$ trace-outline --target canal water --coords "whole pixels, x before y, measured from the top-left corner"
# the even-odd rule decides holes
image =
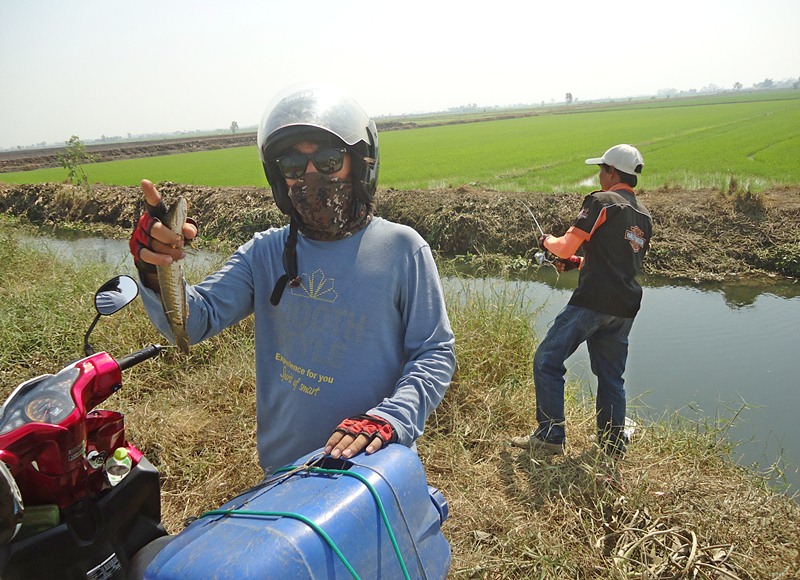
[[[642,307],[631,332],[628,363],[625,375],[630,415],[656,419],[676,414],[688,419],[711,425],[731,424],[725,435],[735,444],[733,456],[741,465],[752,466],[763,472],[770,470],[775,486],[790,493],[800,491],[800,423],[796,420],[800,401],[800,284],[784,281],[770,281],[678,285],[673,280],[643,279],[644,293]],[[490,295],[517,296],[535,316],[534,324],[538,337],[542,338],[553,320],[567,302],[577,283],[577,271],[556,276],[554,269],[545,266],[525,279],[515,280],[464,277],[445,281],[456,291],[461,286]],[[587,347],[583,344],[567,362],[568,375],[593,391],[597,383],[591,372]]]
[[[724,423],[736,416],[726,434],[736,444],[732,456],[741,464],[764,471],[776,464],[774,484],[792,494],[800,490],[800,421],[796,421],[800,403],[800,283],[770,280],[680,285],[671,280],[643,279],[645,290],[642,307],[631,332],[626,381],[630,415],[655,419],[677,413],[688,419],[711,424]],[[460,277],[445,278],[445,286],[452,291],[476,291],[491,295],[520,297],[531,313],[537,336],[543,337],[550,323],[567,302],[578,280],[576,271],[558,276],[551,267],[544,266],[523,279]],[[74,239],[28,237],[25,242],[40,248],[44,247],[67,258],[104,260],[124,272],[134,271],[125,241],[78,237]],[[579,381],[590,391],[596,383],[590,367],[585,344],[568,360],[569,377]],[[191,272],[205,273],[222,262],[223,257],[202,253],[187,260]]]

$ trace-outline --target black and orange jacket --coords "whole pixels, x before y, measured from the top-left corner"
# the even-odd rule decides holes
[[[640,309],[642,290],[635,277],[641,270],[644,258],[649,248],[652,234],[652,219],[648,210],[636,197],[632,188],[624,184],[616,184],[612,191],[597,191],[585,196],[580,213],[566,234],[559,238],[549,237],[545,243],[546,248],[561,258],[567,258],[576,252],[581,245],[584,250],[584,260],[580,272],[579,283],[570,300],[570,304],[620,317],[633,318]]]

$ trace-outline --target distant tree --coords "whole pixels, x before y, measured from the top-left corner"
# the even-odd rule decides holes
[[[565,97],[565,101],[567,105],[571,104],[573,101],[573,96],[571,92],[567,92]]]
[[[89,186],[88,177],[83,168],[83,163],[90,163],[95,161],[95,157],[86,152],[84,144],[77,135],[72,135],[69,140],[65,142],[65,150],[57,155],[57,159],[60,165],[68,170],[68,178],[73,184],[82,186],[88,190]]]
[[[734,90],[739,91],[742,89],[742,83],[741,83],[737,81],[733,86]]]
[[[230,127],[231,133],[235,135],[239,128],[238,123],[237,121],[232,121]]]
[[[759,88],[768,89],[773,88],[774,84],[774,80],[767,78],[765,78],[765,80],[759,83],[754,84],[754,88]]]

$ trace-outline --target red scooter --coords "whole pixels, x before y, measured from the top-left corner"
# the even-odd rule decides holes
[[[160,489],[158,472],[137,449],[126,440],[124,418],[120,412],[95,409],[122,386],[121,371],[160,354],[161,345],[152,345],[117,360],[105,352],[95,353],[89,342],[89,336],[100,318],[118,312],[138,296],[138,286],[130,276],[118,276],[104,284],[95,295],[96,316],[85,336],[84,347],[86,357],[67,366],[57,373],[39,376],[20,384],[6,400],[0,411],[0,575],[3,580],[50,578],[101,580],[125,577],[132,558],[143,546],[166,534],[160,520]],[[124,477],[109,475],[107,466],[118,449],[117,457],[128,458],[121,463]]]

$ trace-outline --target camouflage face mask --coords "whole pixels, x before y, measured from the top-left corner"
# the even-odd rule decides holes
[[[371,216],[363,204],[357,203],[351,181],[319,173],[308,173],[298,180],[289,191],[289,197],[300,219],[299,230],[305,236],[315,240],[328,241],[341,239],[356,233],[368,223]]]

